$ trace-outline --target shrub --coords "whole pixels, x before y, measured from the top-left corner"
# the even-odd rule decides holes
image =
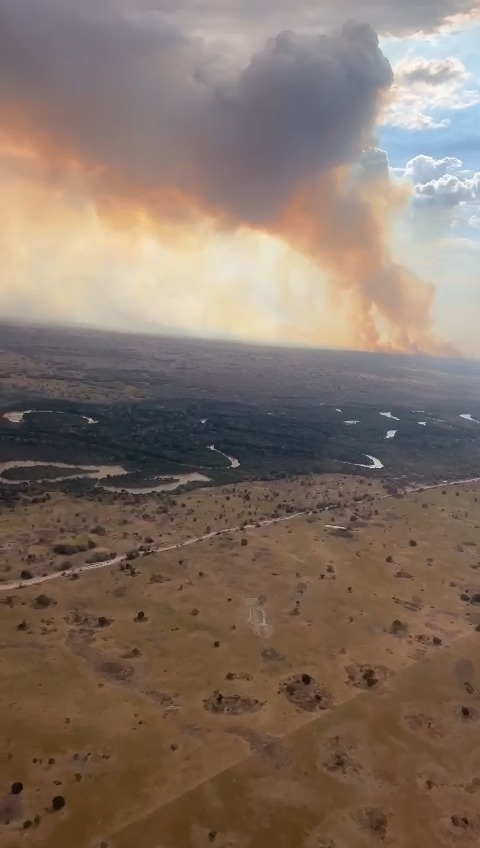
[[[45,594],[41,594],[35,598],[34,603],[34,607],[41,609],[46,609],[51,605],[57,603],[52,598]]]
[[[53,546],[53,553],[61,555],[70,556],[80,552],[85,552],[88,546],[83,543],[58,543]]]
[[[95,552],[89,555],[86,559],[86,563],[89,564],[105,562],[109,561],[115,557],[115,552],[109,552],[103,551],[105,552]]]

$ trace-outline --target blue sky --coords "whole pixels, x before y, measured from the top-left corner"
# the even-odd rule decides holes
[[[478,355],[477,318],[480,313],[480,173],[480,32],[480,25],[425,37],[381,40],[381,46],[394,68],[398,96],[389,108],[387,122],[378,126],[377,144],[387,153],[396,178],[403,181],[406,163],[420,156],[431,157],[431,174],[425,173],[421,183],[431,182],[429,186],[412,183],[413,197],[400,225],[408,231],[411,249],[405,257],[405,243],[399,258],[436,284],[435,315],[439,327],[466,352]],[[425,75],[435,70],[445,72],[445,80],[430,85],[410,86],[412,75],[420,71]],[[462,164],[442,165],[439,161],[449,157],[460,160]],[[425,126],[416,126],[415,116],[421,112],[425,115]]]
[[[390,126],[380,126],[378,133],[378,144],[388,152],[392,167],[401,167],[409,159],[421,153],[438,158],[446,156],[455,156],[461,159],[466,167],[475,170],[480,168],[480,103],[463,110],[433,110],[434,117],[449,119],[451,124],[440,129],[416,130]],[[461,61],[472,76],[467,83],[469,89],[479,89],[480,81],[480,25],[466,30],[460,30],[429,38],[393,39],[389,38],[380,40],[382,48],[394,67],[406,57],[424,57],[428,59],[455,57]]]

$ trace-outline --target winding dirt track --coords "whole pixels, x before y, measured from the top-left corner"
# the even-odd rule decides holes
[[[178,550],[210,539],[223,534],[238,532],[242,530],[253,530],[293,520],[300,517],[307,517],[328,512],[332,507],[328,506],[320,510],[302,510],[283,517],[267,519],[251,524],[220,529],[200,536],[190,538],[184,541],[156,548],[150,548],[138,557],[153,555],[173,550]],[[103,562],[88,564],[63,572],[54,572],[24,581],[13,581],[0,584],[0,593],[39,584],[75,574],[83,573],[117,565],[127,561],[127,555],[123,554]],[[480,482],[480,476],[452,481],[444,481],[435,484],[410,487],[404,494],[411,494],[422,490],[428,490],[457,485]],[[376,500],[392,497],[391,495],[381,495]]]

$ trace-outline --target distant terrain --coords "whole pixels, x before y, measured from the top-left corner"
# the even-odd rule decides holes
[[[73,467],[102,465],[117,466],[134,476],[110,480],[111,486],[154,484],[155,478],[196,473],[216,484],[296,474],[336,472],[357,473],[357,466],[370,465],[374,456],[383,467],[367,473],[408,481],[429,481],[468,475],[480,466],[480,365],[466,361],[374,354],[257,347],[185,339],[144,337],[86,331],[3,326],[0,405],[0,462],[35,460],[48,467],[17,474],[17,480],[44,481],[65,491],[90,492],[99,481],[64,473],[74,479],[58,481],[50,464],[59,462]],[[12,480],[16,473],[8,470],[0,478]],[[239,461],[234,468],[224,455]],[[15,497],[11,485],[4,497]],[[204,479],[186,485],[206,484]]]

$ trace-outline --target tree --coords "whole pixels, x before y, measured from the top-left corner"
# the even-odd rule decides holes
[[[64,808],[65,804],[65,799],[62,795],[58,795],[53,797],[52,802],[52,809],[56,811],[58,811]]]

